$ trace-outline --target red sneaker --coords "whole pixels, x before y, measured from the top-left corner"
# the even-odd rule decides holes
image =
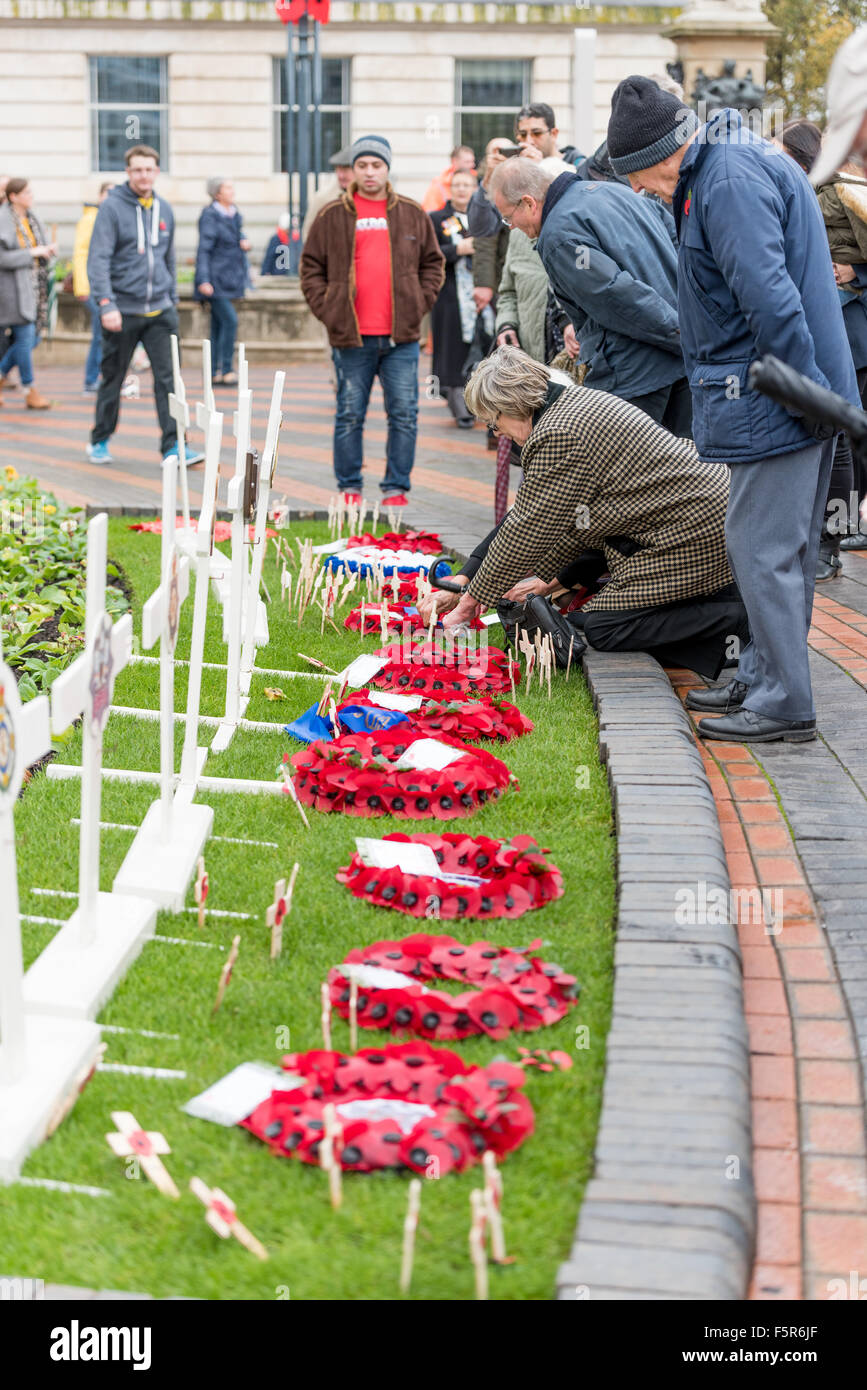
[[[343,493],[343,500],[345,504],[359,505],[362,501],[362,496],[360,493],[348,492]]]
[[[396,494],[383,498],[383,506],[391,508],[394,507],[402,507],[408,505],[405,494]]]

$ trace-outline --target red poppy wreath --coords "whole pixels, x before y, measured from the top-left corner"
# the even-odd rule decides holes
[[[409,530],[402,532],[388,532],[377,538],[371,532],[349,538],[346,543],[346,549],[360,547],[373,547],[383,550],[400,550],[439,555],[444,547],[441,538],[435,533],[424,531]]]
[[[421,933],[396,941],[383,941],[350,951],[342,965],[329,971],[328,984],[333,1007],[343,1016],[348,1017],[351,978],[357,982],[357,1021],[364,1027],[391,1029],[395,1033],[412,1032],[443,1041],[483,1034],[495,1039],[505,1038],[511,1031],[528,1031],[560,1021],[577,1002],[577,981],[559,967],[530,954],[542,944],[537,940],[524,950],[497,947],[486,940],[466,945],[449,936],[434,936]],[[456,996],[428,988],[424,980],[456,980],[476,987]]]
[[[504,763],[485,750],[473,748],[447,736],[437,742],[453,747],[461,756],[444,767],[396,767],[398,760],[425,735],[400,724],[371,733],[343,735],[329,742],[319,739],[288,759],[296,770],[295,789],[301,802],[323,812],[343,811],[350,815],[369,817],[389,814],[399,818],[419,819],[429,817],[446,820],[469,815],[488,800],[498,798],[511,783],[518,784]]]
[[[445,702],[428,698],[418,709],[406,711],[410,727],[427,735],[446,734],[472,743],[485,739],[505,741],[533,731],[534,725],[514,704],[485,695],[477,700]],[[337,708],[338,716],[343,708],[378,707],[366,692],[362,691],[345,699]]]
[[[446,920],[469,918],[516,918],[563,895],[562,875],[531,836],[516,836],[510,841],[463,834],[405,833],[397,832],[384,836],[384,841],[427,845],[432,850],[444,878],[404,872],[398,866],[372,868],[364,864],[359,854],[354,854],[349,865],[338,870],[336,877],[357,898],[419,918]]]
[[[363,1050],[349,1056],[337,1052],[315,1051],[284,1056],[282,1066],[303,1081],[292,1089],[274,1091],[241,1124],[267,1143],[274,1153],[315,1165],[324,1128],[323,1109],[333,1103],[343,1136],[336,1153],[343,1169],[367,1172],[382,1168],[408,1168],[419,1173],[458,1171],[476,1162],[488,1148],[500,1156],[518,1147],[534,1129],[533,1110],[523,1091],[525,1070],[507,1062],[494,1062],[483,1068],[466,1064],[455,1052],[419,1041]]]
[[[476,652],[468,652],[457,645],[443,649],[442,642],[423,642],[408,650],[404,644],[395,642],[376,652],[375,656],[388,658],[388,662],[369,682],[380,689],[409,694],[420,693],[427,697],[440,700],[453,700],[458,696],[477,693],[497,693],[505,691],[520,680],[520,668],[518,662],[511,662],[505,652],[495,647],[486,647]]]

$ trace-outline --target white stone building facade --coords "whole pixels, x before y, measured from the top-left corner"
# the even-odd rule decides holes
[[[234,180],[237,198],[257,252],[263,246],[287,200],[287,175],[281,171],[279,88],[288,32],[267,0],[0,0],[0,170],[31,179],[42,220],[58,223],[62,254],[71,250],[72,231],[83,201],[93,198],[101,181],[122,176],[122,148],[134,137],[161,145],[162,171],[157,190],[176,208],[180,257],[191,256],[207,178],[220,173]],[[604,136],[613,88],[625,74],[661,72],[679,53],[673,34],[691,5],[543,5],[352,3],[333,0],[330,22],[320,30],[326,77],[325,158],[337,141],[374,131],[388,136],[394,151],[393,175],[400,190],[419,199],[457,141],[482,132],[511,135],[511,118],[521,101],[545,100],[554,108],[563,139],[590,153]]]

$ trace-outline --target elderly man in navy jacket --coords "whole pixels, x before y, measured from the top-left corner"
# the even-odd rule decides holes
[[[509,159],[496,168],[489,191],[506,225],[524,231],[536,244],[555,295],[571,319],[580,345],[579,361],[587,364],[586,384],[634,403],[677,437],[692,437],[692,404],[684,370],[676,303],[677,252],[674,224],[669,212],[653,200],[636,199],[625,185],[583,181],[571,172],[555,174],[526,159]]]
[[[678,281],[681,336],[694,405],[694,439],[701,455],[732,466],[726,532],[729,560],[747,610],[752,640],[742,649],[734,682],[726,687],[691,693],[688,707],[723,716],[701,721],[699,731],[705,737],[737,742],[806,741],[817,736],[807,648],[819,543],[835,443],[816,440],[807,422],[748,387],[748,369],[756,358],[773,353],[813,381],[861,404],[818,202],[801,168],[773,145],[746,129],[737,111],[723,110],[702,127],[694,113],[647,78],[629,77],[614,92],[608,142],[613,168],[629,177],[632,187],[671,200],[679,234]]]

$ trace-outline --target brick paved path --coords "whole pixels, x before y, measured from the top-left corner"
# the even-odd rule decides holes
[[[867,1273],[867,1170],[864,1100],[867,1083],[867,601],[867,551],[846,557],[844,578],[818,592],[810,640],[820,739],[807,745],[702,745],[702,754],[716,798],[733,888],[777,890],[783,926],[777,935],[748,920],[737,927],[743,955],[745,1004],[750,1035],[753,1108],[754,1175],[758,1202],[757,1250],[750,1296],[755,1299],[826,1299],[850,1287],[850,1272]],[[679,694],[698,683],[688,672],[670,672]]]
[[[141,375],[141,399],[123,399],[119,427],[111,443],[113,465],[92,464],[84,452],[93,420],[94,397],[82,394],[82,368],[56,367],[37,370],[38,388],[56,403],[51,411],[36,413],[25,409],[22,390],[5,391],[0,417],[0,464],[11,463],[22,472],[36,476],[66,503],[158,508],[161,491],[159,437],[149,372]],[[479,425],[472,431],[458,431],[444,401],[427,399],[424,386],[431,359],[423,353],[420,371],[420,428],[410,507],[405,512],[407,524],[436,528],[450,545],[464,554],[493,524],[494,453],[486,451],[486,431]],[[330,363],[288,366],[283,401],[284,418],[275,488],[294,508],[324,510],[335,492],[331,445],[334,405]],[[385,419],[379,383],[375,385],[365,433],[365,495],[373,503],[381,494],[377,484],[384,473]],[[262,451],[273,379],[272,369],[256,368],[249,373],[254,400],[253,439]],[[217,405],[225,411],[222,474],[227,477],[233,468],[234,442],[231,431],[235,392],[216,388]],[[183,371],[189,403],[201,398],[201,364],[188,354]],[[200,501],[201,468],[190,470],[191,501]],[[192,427],[188,438],[201,448],[203,433]]]

